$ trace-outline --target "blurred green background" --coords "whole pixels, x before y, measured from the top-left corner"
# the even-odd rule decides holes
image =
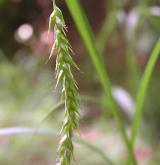
[[[52,10],[52,2],[49,0],[0,0],[0,128],[0,164],[3,165],[48,165],[55,161],[59,133],[63,119],[63,103],[60,102],[59,90],[60,86],[55,90],[55,76],[54,72],[55,64],[55,57],[51,62],[47,62],[50,50],[52,46],[54,35],[53,33],[47,33],[49,17]],[[97,2],[96,0],[81,0],[82,5],[86,13],[92,28],[95,35],[95,41],[110,77],[113,87],[113,95],[119,105],[121,113],[123,114],[126,125],[126,129],[130,131],[130,125],[134,112],[134,101],[140,79],[155,43],[160,34],[160,0],[118,0],[101,0]],[[74,51],[73,57],[82,72],[73,71],[79,87],[80,101],[80,137],[88,143],[81,145],[75,142],[75,162],[72,164],[81,165],[104,165],[103,154],[99,154],[96,149],[88,146],[87,144],[92,144],[100,149],[116,162],[120,160],[123,162],[126,154],[123,144],[120,138],[112,115],[105,99],[103,91],[100,85],[98,77],[88,56],[83,43],[74,24],[64,1],[57,1],[58,5],[62,10],[68,27],[68,31],[67,35],[70,41]],[[144,106],[137,146],[135,150],[136,157],[140,165],[156,165],[160,164],[160,134],[159,130],[160,122],[160,103],[159,99],[160,83],[160,61],[158,61],[152,77]]]

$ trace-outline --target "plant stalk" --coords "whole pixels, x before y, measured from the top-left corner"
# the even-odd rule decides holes
[[[100,59],[100,55],[96,47],[90,25],[78,0],[66,0],[67,5],[74,20],[80,33],[89,54],[97,72],[100,79],[101,84],[104,90],[106,96],[109,101],[109,105],[116,120],[121,135],[123,139],[125,144],[128,151],[129,156],[133,163],[135,165],[137,164],[135,159],[131,144],[126,134],[124,124],[123,124],[121,116],[118,110],[117,104],[115,102],[112,96],[112,90],[109,79],[102,61]]]
[[[145,70],[140,83],[139,88],[136,99],[136,104],[135,113],[133,121],[132,130],[131,139],[132,145],[134,148],[134,145],[138,131],[140,121],[142,110],[144,104],[146,93],[148,88],[149,82],[151,78],[152,73],[157,60],[160,52],[160,38],[159,38],[154,48],[152,53]]]

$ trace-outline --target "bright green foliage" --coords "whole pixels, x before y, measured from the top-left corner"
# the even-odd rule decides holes
[[[77,128],[78,124],[78,119],[79,113],[78,115],[77,90],[77,86],[71,71],[71,67],[75,67],[78,68],[77,66],[70,55],[71,51],[71,47],[66,37],[65,32],[66,28],[62,13],[60,9],[54,4],[54,10],[50,17],[49,31],[53,25],[54,27],[55,40],[52,48],[51,53],[49,58],[51,58],[53,54],[57,54],[56,65],[56,72],[57,84],[60,83],[62,84],[62,98],[64,99],[65,103],[65,116],[62,129],[61,132],[61,139],[59,144],[58,153],[59,156],[57,165],[58,164],[63,165],[70,165],[73,158],[73,142],[72,144],[73,131]]]

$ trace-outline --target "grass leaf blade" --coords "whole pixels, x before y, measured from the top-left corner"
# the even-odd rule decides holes
[[[142,78],[140,84],[136,99],[136,108],[133,122],[132,129],[132,133],[131,138],[133,146],[134,145],[138,130],[139,126],[140,119],[143,106],[148,86],[151,76],[152,73],[157,60],[160,52],[160,39],[159,39],[156,44],[154,49],[153,50],[153,51],[150,58],[145,70]]]
[[[94,65],[100,80],[102,86],[104,90],[106,96],[108,100],[110,108],[115,118],[122,137],[128,151],[129,156],[132,161],[134,165],[136,165],[136,161],[134,158],[134,156],[131,144],[126,134],[124,125],[120,114],[116,104],[113,98],[112,94],[112,90],[107,72],[106,72],[104,64],[102,61],[100,54],[97,49],[91,28],[83,10],[78,0],[66,0],[67,5],[72,16],[76,24],[82,38],[84,42],[88,52]]]

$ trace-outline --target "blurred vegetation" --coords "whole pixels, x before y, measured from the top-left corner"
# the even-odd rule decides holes
[[[49,16],[52,10],[52,5],[50,0],[37,0],[33,1],[29,0],[0,0],[0,102],[0,124],[1,128],[12,127],[26,127],[48,131],[49,135],[46,136],[33,133],[29,135],[19,135],[13,136],[0,134],[0,144],[1,148],[0,159],[0,164],[8,165],[13,164],[40,165],[55,162],[57,143],[57,136],[63,116],[63,105],[53,112],[52,111],[58,103],[59,89],[55,91],[54,69],[55,61],[54,57],[52,63],[46,63],[50,50],[53,37],[50,42],[46,40],[47,36],[48,22]],[[120,87],[129,93],[131,97],[135,100],[138,84],[156,41],[160,34],[160,0],[144,1],[138,0],[133,1],[127,0],[114,1],[108,0],[102,0],[97,2],[96,0],[81,0],[82,5],[86,13],[89,20],[95,36],[95,42],[105,66],[112,83],[113,87]],[[93,147],[88,147],[87,144],[80,145],[76,143],[75,156],[76,161],[72,164],[99,165],[104,164],[105,160],[102,154],[109,154],[114,162],[124,161],[125,154],[120,156],[117,148],[112,144],[115,139],[119,139],[112,115],[103,91],[100,85],[98,77],[84,47],[64,1],[57,1],[62,10],[68,27],[68,37],[72,44],[75,55],[72,56],[78,64],[83,73],[79,73],[75,71],[75,76],[78,83],[80,95],[80,110],[81,114],[80,123],[80,129],[82,133],[82,138],[100,149],[105,153],[100,153]],[[160,92],[160,61],[158,61],[150,82],[143,110],[139,135],[138,140],[140,144],[149,147],[152,153],[148,159],[143,154],[139,161],[142,165],[153,164],[160,164],[160,143],[159,139],[160,113],[159,90]],[[16,36],[20,27],[25,24],[29,24],[33,31],[33,33],[28,40],[17,40]],[[128,122],[128,117],[120,106],[121,113],[124,117],[126,128],[130,128],[130,122]],[[122,142],[118,140],[117,145],[120,150]],[[109,145],[108,138],[112,138],[110,147]],[[112,147],[113,153],[110,152]],[[142,160],[147,159],[147,161]]]

